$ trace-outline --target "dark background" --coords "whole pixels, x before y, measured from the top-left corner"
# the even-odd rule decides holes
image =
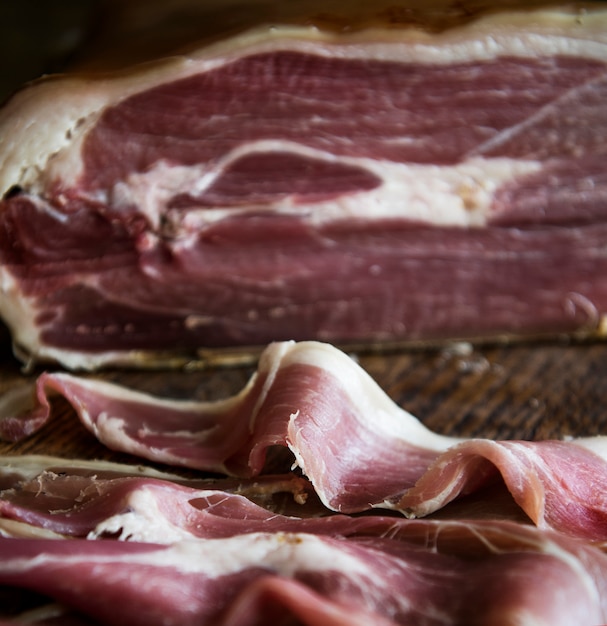
[[[69,61],[74,52],[85,40],[95,25],[96,0],[0,0],[0,28],[2,32],[0,39],[0,100],[5,100],[13,91],[26,82],[44,74],[61,71]]]

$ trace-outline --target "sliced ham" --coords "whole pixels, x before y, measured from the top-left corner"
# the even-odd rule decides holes
[[[104,478],[98,474],[83,475],[65,465],[63,470],[45,470],[28,480],[16,480],[8,487],[0,490],[0,531],[9,536],[34,536],[51,533],[55,536],[82,538],[114,538],[131,541],[165,543],[194,538],[219,538],[254,532],[299,532],[337,537],[388,536],[394,537],[407,532],[412,525],[406,518],[392,514],[349,516],[320,509],[302,488],[295,492],[297,479],[286,480],[280,476],[261,484],[243,481],[238,487],[226,485],[224,480],[199,481],[199,486],[193,486],[193,481],[180,481],[148,477],[112,475]],[[493,518],[529,522],[514,506],[496,507],[495,496],[481,515],[470,505],[449,519]],[[284,492],[292,489],[293,503],[286,514],[279,512],[269,494]],[[263,490],[265,498],[258,497]]]
[[[428,431],[417,419],[393,403],[373,379],[348,356],[330,345],[313,342],[271,344],[263,353],[256,373],[237,395],[214,402],[177,401],[133,391],[118,385],[63,373],[43,374],[37,381],[34,399],[37,404],[23,415],[4,414],[0,427],[3,436],[17,438],[30,432],[32,415],[37,426],[50,415],[48,393],[60,393],[73,405],[83,423],[108,447],[169,464],[237,476],[253,476],[263,472],[269,447],[288,447],[306,475],[313,478],[314,485],[324,502],[332,509],[348,511],[367,507],[400,492],[405,484],[412,485],[439,453],[452,445],[454,440]],[[352,478],[358,487],[351,490],[344,488]],[[354,479],[363,465],[370,469]],[[399,460],[409,459],[404,467]]]
[[[350,345],[463,337],[514,337],[556,333],[602,335],[607,302],[607,261],[604,254],[607,178],[604,165],[607,140],[607,12],[599,2],[580,9],[492,12],[437,30],[406,24],[407,7],[377,7],[355,28],[327,28],[280,21],[240,32],[174,57],[111,74],[83,74],[45,80],[14,95],[0,114],[0,310],[23,360],[55,360],[68,367],[91,369],[105,364],[204,357],[214,350],[261,345],[273,340],[316,339]]]
[[[161,399],[108,383],[63,373],[42,375],[37,384],[38,405],[30,411],[34,416],[49,415],[47,391],[59,392],[72,404],[85,426],[109,447],[159,462],[245,477],[263,474],[268,449],[279,446],[293,453],[287,463],[299,468],[312,484],[322,503],[333,512],[352,513],[377,508],[393,509],[409,516],[422,516],[437,512],[456,500],[482,493],[489,511],[502,509],[500,485],[504,485],[522,512],[539,527],[557,529],[568,534],[596,541],[607,540],[607,509],[601,486],[607,484],[607,439],[600,437],[563,441],[518,441],[462,440],[433,433],[409,413],[395,404],[354,360],[332,346],[315,342],[287,343],[271,344],[262,356],[258,370],[240,394],[213,403]],[[7,416],[0,424],[13,434],[29,422],[27,413],[21,417]]]
[[[0,489],[0,531],[9,536],[36,535],[39,528],[59,536],[95,538],[99,536],[162,543],[193,537],[214,538],[258,530],[268,531],[283,530],[329,534],[363,534],[368,525],[371,529],[389,526],[389,520],[359,524],[343,516],[335,516],[330,521],[316,522],[321,510],[307,494],[305,480],[297,477],[276,476],[253,482],[203,479],[187,479],[177,476],[160,478],[152,472],[137,472],[134,467],[130,474],[110,473],[103,468],[104,463],[90,462],[99,470],[92,473],[83,473],[81,464],[58,463],[54,468],[44,469],[27,479],[14,475],[5,479],[6,485]],[[285,507],[276,494],[291,495],[292,507]],[[0,461],[7,464],[20,463],[12,457],[2,457]],[[297,511],[300,517],[281,514],[282,509]]]
[[[410,516],[424,516],[436,511],[463,494],[472,493],[480,487],[493,484],[496,477],[505,483],[514,500],[539,528],[555,528],[584,539],[605,541],[607,537],[607,511],[601,485],[607,484],[607,437],[596,437],[566,441],[540,441],[536,442],[473,440],[455,446],[443,454],[427,470],[417,483],[395,502],[395,508]]]
[[[41,593],[103,624],[255,624],[289,618],[303,624],[412,624],[430,626],[447,623],[467,625],[497,623],[514,626],[523,623],[542,625],[599,624],[606,620],[607,557],[599,550],[553,534],[505,522],[474,523],[411,521],[411,531],[397,538],[380,537],[344,539],[293,533],[252,533],[225,538],[184,541],[165,546],[131,542],[0,538],[0,583]]]

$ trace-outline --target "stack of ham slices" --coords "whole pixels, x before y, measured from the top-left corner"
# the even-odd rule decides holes
[[[463,440],[435,434],[393,402],[356,362],[333,346],[316,342],[273,343],[263,352],[256,373],[236,396],[210,402],[163,399],[93,378],[64,373],[40,375],[27,406],[16,403],[0,422],[2,435],[16,439],[38,430],[49,417],[49,396],[59,393],[71,404],[84,425],[112,450],[134,454],[154,463],[200,471],[197,477],[104,462],[81,462],[41,457],[3,457],[0,474],[0,584],[34,591],[59,603],[53,610],[80,623],[262,624],[277,618],[278,623],[336,624],[599,624],[607,621],[607,503],[603,494],[607,478],[607,440],[601,437],[560,441],[521,441]],[[120,608],[110,601],[120,594]]]
[[[88,430],[109,449],[141,458],[141,465],[29,456],[0,456],[0,623],[251,626],[263,624],[320,626],[550,626],[607,623],[607,438],[540,441],[459,439],[434,433],[393,401],[349,355],[335,347],[427,342],[461,338],[602,337],[607,307],[607,10],[600,3],[496,11],[475,3],[351,3],[349,20],[332,2],[307,2],[315,11],[303,22],[293,5],[266,1],[257,27],[249,25],[250,3],[229,1],[221,16],[231,33],[173,56],[106,73],[92,70],[38,81],[12,97],[0,112],[0,310],[11,333],[15,352],[24,362],[62,365],[0,403],[0,439],[18,441],[38,431],[51,417],[53,396],[62,395]],[[110,366],[177,365],[237,350],[258,358],[256,372],[238,394],[212,402],[161,398],[72,371]]]

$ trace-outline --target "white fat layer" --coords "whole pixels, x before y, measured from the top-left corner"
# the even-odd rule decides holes
[[[6,265],[0,265],[0,310],[2,314],[2,320],[10,331],[16,353],[18,350],[17,346],[25,346],[28,350],[27,360],[34,359],[32,352],[37,351],[41,345],[40,331],[36,323],[37,307],[34,299],[29,298],[23,294],[18,280]]]
[[[339,571],[347,572],[349,577],[369,579],[373,573],[362,561],[332,543],[312,535],[289,533],[248,533],[225,539],[204,539],[180,541],[163,548],[137,553],[126,552],[124,556],[96,554],[83,556],[67,554],[60,559],[65,563],[78,563],[85,557],[88,564],[147,565],[170,568],[185,574],[200,574],[212,579],[230,575],[249,569],[262,567],[289,578],[302,571],[325,572]],[[42,553],[35,557],[26,559],[3,559],[0,565],[0,571],[25,571],[55,563],[59,557]]]
[[[593,437],[579,438],[571,440],[574,443],[596,454],[603,459],[607,461],[607,436],[597,436]]]
[[[257,29],[203,48],[191,55],[162,60],[110,78],[88,79],[70,78],[47,80],[21,92],[10,101],[0,114],[0,193],[16,184],[39,192],[47,181],[60,180],[67,187],[74,185],[82,174],[81,148],[83,140],[105,109],[132,95],[163,83],[207,71],[245,55],[285,49],[343,58],[361,58],[421,63],[445,63],[493,59],[501,55],[525,57],[560,55],[607,60],[607,11],[596,11],[583,16],[578,13],[538,11],[489,16],[468,25],[448,30],[440,34],[430,34],[417,29],[371,29],[354,33],[331,34],[314,28],[278,27]]]
[[[173,232],[178,231],[183,236],[196,232],[208,224],[239,213],[269,211],[274,213],[301,216],[314,225],[350,218],[371,219],[398,218],[449,226],[484,226],[487,222],[495,191],[501,186],[522,176],[539,171],[541,162],[504,158],[491,159],[474,157],[454,166],[406,164],[368,158],[339,157],[289,141],[267,140],[248,143],[232,151],[219,163],[212,166],[172,166],[162,160],[145,173],[134,173],[114,187],[113,192],[103,200],[119,210],[135,207],[146,215],[153,228],[159,229],[162,221],[169,216]],[[182,193],[200,197],[216,181],[230,164],[244,156],[271,152],[285,152],[309,158],[361,168],[377,176],[381,182],[376,188],[366,191],[348,193],[313,203],[299,202],[292,195],[264,205],[248,204],[242,207],[193,207],[185,211],[169,211],[167,206],[172,198]]]
[[[66,536],[44,528],[41,528],[31,524],[8,519],[0,519],[0,537],[17,538],[44,539],[66,539]]]
[[[152,543],[168,544],[195,537],[189,532],[172,523],[163,512],[159,509],[157,496],[154,491],[143,487],[131,493],[124,505],[125,511],[112,516],[101,522],[89,533],[87,539],[97,539],[106,535],[117,535],[118,539]]]
[[[127,476],[159,478],[165,480],[188,482],[184,477],[174,473],[160,471],[145,465],[139,465],[98,460],[70,459],[46,455],[27,454],[15,455],[0,455],[0,477],[7,475],[11,476],[18,475],[24,480],[31,480],[51,468],[72,468],[77,470],[81,469],[96,472],[110,472]]]
[[[176,409],[183,413],[200,413],[221,415],[240,403],[243,396],[249,392],[251,383],[247,383],[239,393],[224,399],[208,401],[203,401],[163,398],[108,382],[102,380],[82,378],[63,373],[54,373],[53,377],[59,381],[64,381],[68,388],[74,384],[85,389],[90,389],[93,393],[101,395],[127,403],[150,405],[164,408],[168,411]],[[193,436],[191,431],[179,432],[175,430],[176,436]],[[107,412],[102,413],[103,419],[109,420],[114,419]],[[85,405],[79,407],[84,411],[88,411]]]
[[[89,351],[80,351],[74,348],[59,348],[45,344],[40,336],[39,329],[32,327],[32,341],[22,340],[14,341],[14,353],[25,365],[26,369],[41,363],[58,363],[68,370],[77,371],[97,371],[108,366],[133,366],[158,369],[163,366],[172,368],[185,366],[191,359],[159,352],[157,353],[135,350],[107,350],[97,353],[93,353]],[[5,309],[0,303],[0,309],[4,314]],[[19,337],[24,334],[19,332]],[[9,303],[9,308],[13,303]]]

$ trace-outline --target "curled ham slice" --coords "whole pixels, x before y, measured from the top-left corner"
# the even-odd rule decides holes
[[[2,422],[4,435],[15,436],[31,429],[29,417],[33,416],[37,425],[49,415],[48,391],[60,393],[73,405],[83,423],[108,447],[166,463],[237,476],[257,475],[263,471],[269,446],[287,446],[330,509],[347,511],[360,510],[402,491],[404,486],[411,486],[440,452],[452,445],[455,440],[429,432],[416,418],[394,404],[369,375],[344,353],[329,345],[315,342],[284,342],[270,345],[262,355],[257,371],[240,393],[227,399],[211,403],[168,400],[133,391],[117,385],[62,373],[41,375],[36,384],[37,404],[26,417],[7,416]],[[356,474],[356,488],[348,489],[348,478]],[[396,475],[394,469],[405,457],[409,461]],[[362,477],[357,469],[361,467],[371,468]]]
[[[439,457],[420,478],[416,485],[395,502],[394,507],[411,516],[422,516],[430,514],[462,494],[473,492],[491,476],[497,476],[504,481],[514,499],[537,526],[555,528],[589,539],[607,539],[607,509],[601,485],[607,480],[607,438],[596,437],[571,441],[541,441],[537,442],[473,440],[454,446]]]
[[[350,513],[376,508],[394,509],[412,517],[435,512],[455,500],[503,483],[523,512],[537,525],[596,540],[607,539],[607,508],[599,484],[607,484],[607,450],[603,437],[570,441],[507,442],[476,439],[464,441],[432,433],[410,414],[396,405],[355,361],[332,346],[315,342],[287,343],[271,344],[262,356],[257,372],[238,395],[213,403],[164,400],[108,383],[62,374],[45,374],[37,381],[37,405],[30,411],[37,419],[48,416],[47,391],[59,392],[73,405],[84,425],[109,447],[157,461],[243,477],[262,475],[268,449],[273,446],[287,447],[304,475],[310,480],[324,505],[335,512]],[[28,421],[27,415],[3,420],[4,431],[14,433]]]

